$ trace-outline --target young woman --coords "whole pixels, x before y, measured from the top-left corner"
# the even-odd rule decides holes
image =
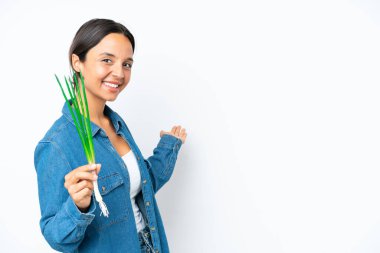
[[[75,36],[69,51],[69,58],[74,74],[82,73],[89,107],[96,160],[98,164],[89,167],[67,103],[63,106],[62,115],[52,126],[36,147],[34,160],[37,173],[41,215],[40,225],[42,233],[52,248],[64,252],[92,252],[110,253],[117,252],[129,253],[152,252],[169,252],[165,231],[155,198],[155,194],[171,177],[180,147],[186,141],[186,130],[180,126],[175,126],[169,131],[161,131],[159,143],[149,158],[144,159],[124,120],[105,103],[109,101],[114,101],[126,87],[130,79],[135,45],[134,37],[122,24],[106,19],[93,19],[82,25]],[[93,193],[94,188],[93,183],[96,179],[98,183],[98,188],[109,211],[109,218],[102,215]]]

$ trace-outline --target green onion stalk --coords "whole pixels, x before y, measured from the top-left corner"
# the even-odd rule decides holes
[[[55,75],[57,81],[61,89],[63,95],[65,99],[76,128],[78,134],[82,144],[87,160],[90,165],[95,164],[95,154],[93,142],[91,126],[90,121],[90,117],[84,83],[84,79],[81,71],[79,74],[81,82],[78,82],[78,78],[76,74],[72,75],[73,79],[69,77],[64,77],[69,97],[72,103],[72,107],[68,98],[57,75]],[[108,218],[109,214],[106,204],[105,204],[99,191],[97,181],[93,181],[95,198],[99,204],[102,214]]]

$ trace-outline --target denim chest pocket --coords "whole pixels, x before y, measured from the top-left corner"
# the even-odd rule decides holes
[[[106,217],[101,213],[100,208],[98,203],[96,203],[95,218],[91,224],[98,231],[103,229],[114,224],[127,220],[129,215],[128,207],[127,202],[128,198],[126,186],[122,177],[119,173],[115,172],[108,175],[103,176],[99,176],[98,181],[98,185],[100,193],[102,196],[103,200],[106,205],[110,216]]]

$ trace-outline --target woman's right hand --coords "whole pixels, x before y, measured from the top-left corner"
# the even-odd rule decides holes
[[[74,202],[81,212],[87,212],[90,205],[91,201],[92,192],[94,188],[93,183],[94,180],[97,180],[97,176],[100,170],[101,164],[93,164],[91,165],[87,165],[81,166],[75,169],[68,173],[65,177],[65,181],[64,186],[68,191],[70,195]]]

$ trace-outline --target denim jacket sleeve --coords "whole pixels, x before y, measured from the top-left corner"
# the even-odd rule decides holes
[[[153,155],[148,158],[144,160],[148,168],[149,174],[150,175],[154,190],[155,193],[169,180],[173,172],[174,168],[177,158],[179,150],[183,142],[178,138],[168,134],[164,134],[161,138],[157,146],[153,151]]]
[[[75,252],[82,241],[87,227],[95,217],[94,212],[96,207],[94,197],[92,197],[91,204],[88,213],[81,213],[64,187],[64,176],[72,170],[65,156],[56,143],[52,142],[40,142],[37,146],[35,151],[34,158],[35,167],[37,174],[39,198],[41,211],[40,225],[42,233],[47,241],[53,249],[64,252]]]

